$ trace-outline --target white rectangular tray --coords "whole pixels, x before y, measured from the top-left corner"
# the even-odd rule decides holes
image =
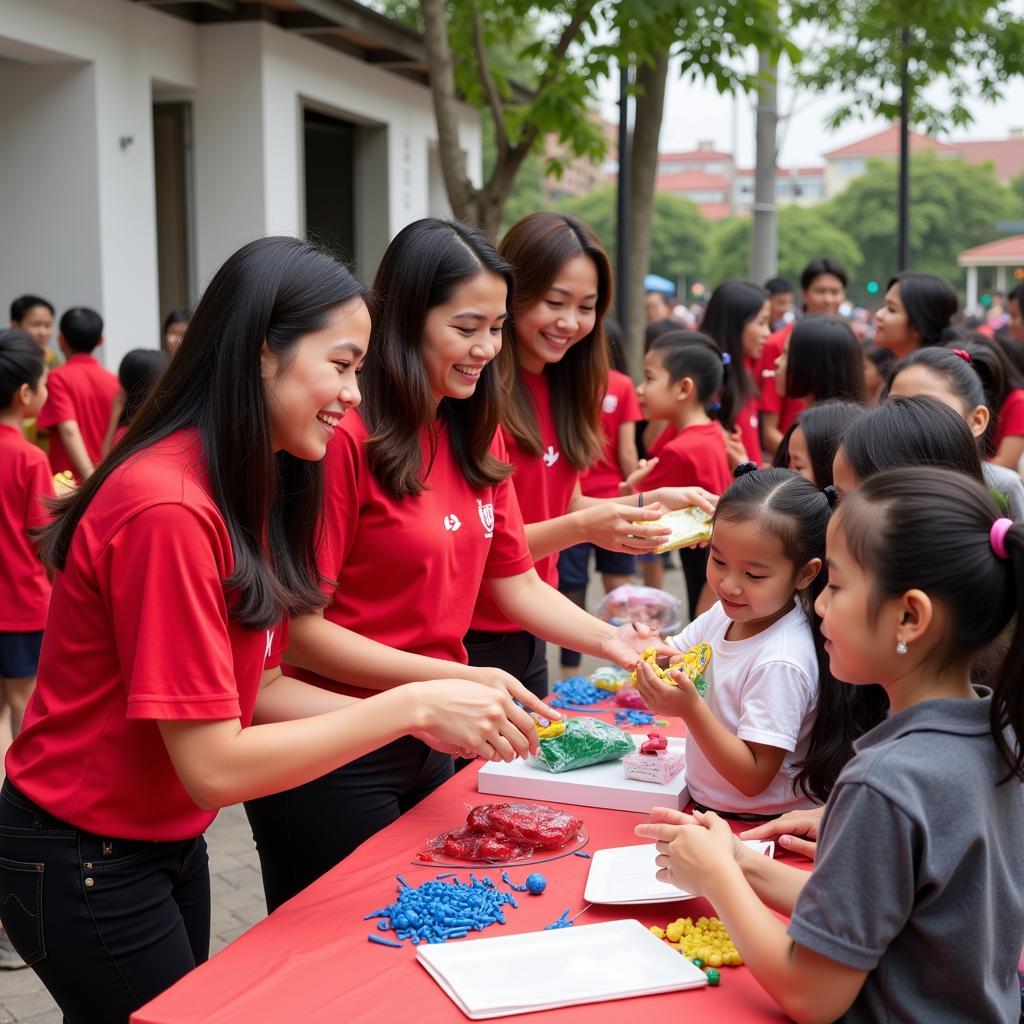
[[[477,790],[481,793],[630,811],[649,812],[655,805],[681,809],[690,801],[685,782],[685,768],[664,786],[626,778],[621,760],[556,774],[534,767],[528,762],[518,759],[512,763],[490,762],[480,767]],[[669,738],[668,742],[671,749],[685,749],[685,739]],[[646,736],[632,735],[636,747],[646,740]]]
[[[657,855],[655,843],[645,843],[637,845],[595,851],[592,858],[583,899],[589,903],[622,905],[674,902],[695,898],[692,894],[671,885],[657,880],[655,859]],[[744,841],[750,848],[771,857],[774,853],[774,842]]]
[[[620,920],[563,929],[440,944],[421,944],[417,949],[417,959],[465,1015],[472,1019],[483,1019],[699,987],[706,984],[705,974],[679,953],[656,938],[637,920]]]

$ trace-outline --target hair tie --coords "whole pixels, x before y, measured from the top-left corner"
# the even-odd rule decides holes
[[[830,508],[834,510],[838,502],[838,492],[834,485],[830,484],[821,489],[824,496],[825,496]]]
[[[990,545],[996,556],[1002,560],[1008,559],[1008,555],[1005,544],[1005,539],[1008,532],[1014,524],[1012,520],[1008,518],[999,518],[992,524],[989,535]]]
[[[969,352],[960,348],[954,348],[949,350],[968,364],[972,364],[973,360]]]
[[[707,408],[709,412],[717,412],[721,410],[721,403],[717,401],[713,401],[708,404]]]
[[[738,479],[746,474],[757,471],[758,467],[753,461],[748,461],[738,465],[733,472],[734,479]]]
[[[727,366],[731,365],[732,359],[731,355],[727,352],[723,352],[721,357],[723,365]]]

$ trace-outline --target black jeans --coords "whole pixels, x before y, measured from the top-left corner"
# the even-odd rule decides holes
[[[506,671],[517,679],[534,694],[543,698],[548,695],[548,672],[545,642],[527,631],[500,632],[469,630],[464,639],[469,664],[476,667],[494,667]]]
[[[453,775],[452,757],[434,750],[415,738],[406,736],[302,786],[244,803],[259,855],[268,913],[300,892],[377,832],[385,828]]]
[[[35,971],[58,1004],[68,1024],[124,1024],[129,1015],[208,958],[210,925],[210,893],[207,851],[203,837],[175,842],[132,841],[93,835],[52,817],[6,781],[0,794],[0,919],[15,948]]]

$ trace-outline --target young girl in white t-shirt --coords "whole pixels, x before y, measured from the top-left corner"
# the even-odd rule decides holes
[[[687,727],[687,786],[696,805],[743,818],[769,817],[825,801],[842,766],[852,757],[852,740],[878,719],[831,676],[812,605],[824,582],[823,564],[832,497],[792,471],[777,469],[756,470],[746,463],[717,506],[707,572],[708,585],[719,601],[668,642],[685,653],[704,644],[711,657],[701,674],[708,686],[703,698],[684,672],[672,672],[676,685],[665,683],[646,665],[637,686],[652,711],[681,716]]]

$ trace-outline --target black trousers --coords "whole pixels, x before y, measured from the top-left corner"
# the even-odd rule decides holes
[[[527,631],[498,632],[470,630],[464,638],[469,664],[476,667],[492,667],[502,669],[512,675],[534,694],[543,698],[548,695],[548,672],[545,642]]]
[[[0,794],[0,919],[14,947],[40,978],[71,1024],[124,1024],[132,1013],[208,958],[210,922],[210,891],[207,853],[204,837],[175,842],[132,841],[94,835],[52,817],[6,781]]]
[[[304,785],[280,793],[246,802],[244,807],[254,835],[261,866],[268,913],[290,899],[355,850],[362,843],[394,821],[453,775],[452,758],[432,749],[419,740],[406,736]]]
[[[701,592],[706,580],[707,565],[709,557],[709,548],[686,548],[679,550],[684,578],[686,582],[690,617],[691,622],[696,616],[696,609]]]

